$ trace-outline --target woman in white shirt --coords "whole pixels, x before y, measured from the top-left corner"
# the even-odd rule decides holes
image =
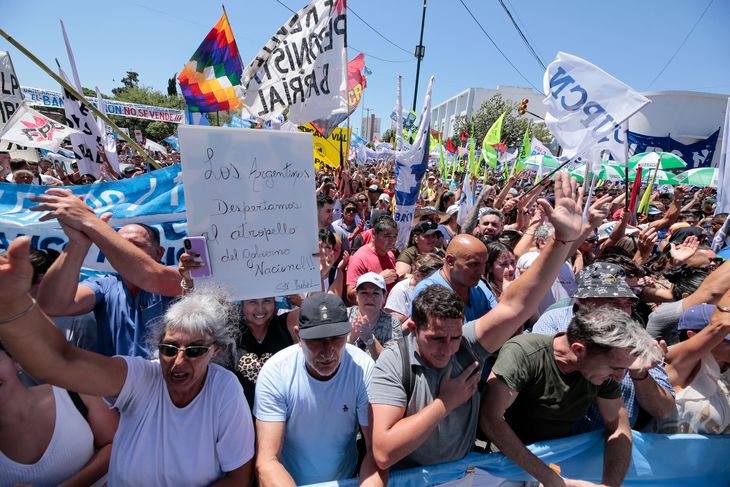
[[[230,305],[210,291],[189,294],[170,307],[160,324],[159,332],[152,337],[159,351],[160,362],[152,362],[139,357],[108,357],[82,350],[69,344],[28,293],[31,285],[32,269],[28,257],[30,238],[22,237],[12,242],[6,255],[0,256],[0,337],[5,347],[30,374],[42,381],[84,394],[105,397],[120,413],[120,425],[115,434],[107,485],[251,485],[254,448],[254,431],[250,412],[236,375],[211,361],[229,357],[235,343],[235,326]]]

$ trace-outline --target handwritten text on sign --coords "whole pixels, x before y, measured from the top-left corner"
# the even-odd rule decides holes
[[[317,252],[317,230],[311,134],[193,126],[180,126],[180,140],[189,234],[207,236],[214,281],[226,287],[236,299],[250,299],[320,290],[319,263],[313,255]]]

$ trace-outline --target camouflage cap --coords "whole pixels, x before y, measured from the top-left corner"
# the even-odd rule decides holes
[[[620,298],[618,297],[637,298],[626,281],[626,275],[623,269],[619,266],[615,264],[604,262],[597,262],[584,269],[578,276],[577,289],[574,295],[575,298]]]

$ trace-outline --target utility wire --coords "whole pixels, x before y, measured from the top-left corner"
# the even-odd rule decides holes
[[[544,59],[544,55],[540,52],[536,42],[529,33],[525,24],[520,17],[518,11],[511,2],[510,0],[506,0],[506,2],[509,7],[517,20],[518,23],[522,29],[528,39],[535,48],[535,52],[536,51],[540,57],[540,59]]]
[[[699,17],[681,43],[666,63],[659,72],[654,78],[648,86],[647,89],[651,88],[652,86],[663,73],[676,56],[681,49],[694,31],[697,26],[704,16],[707,11],[714,1],[715,0],[710,0],[710,1],[705,8]]]
[[[530,52],[537,61],[542,67],[543,69],[547,69],[546,65],[537,53],[527,38],[525,34],[515,20],[512,14],[505,4],[503,0],[498,0],[502,7],[504,9],[512,23]]]
[[[358,14],[350,7],[348,7],[348,10],[367,26],[382,38],[392,45],[404,52],[408,54],[413,54],[412,52],[400,46],[392,41],[380,32],[367,22]]]
[[[348,44],[348,48],[350,48],[356,51],[364,54],[368,57],[378,60],[386,62],[395,63],[403,63],[412,62],[414,59],[399,60],[395,60],[385,59],[368,53],[364,51],[360,50],[356,48],[350,44]],[[410,54],[410,52],[402,48],[391,41],[381,34],[375,29],[366,22],[358,15],[349,8],[349,10],[368,26],[386,40],[400,49]],[[279,4],[288,10],[292,13],[297,13],[287,5],[280,0],[276,0]]]
[[[534,89],[538,92],[542,92],[519,70],[499,47],[489,34],[486,31],[468,7],[463,0],[459,0],[462,5],[467,11],[472,18],[479,27],[484,34],[503,57],[522,78]]]

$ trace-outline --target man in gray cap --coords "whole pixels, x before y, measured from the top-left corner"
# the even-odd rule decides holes
[[[574,316],[578,312],[601,307],[605,307],[631,315],[632,311],[632,304],[637,298],[627,283],[624,269],[616,264],[605,262],[597,262],[584,269],[578,276],[577,289],[573,297],[572,306],[552,309],[543,314],[531,331],[536,334],[551,335],[565,332]],[[631,426],[635,426],[641,410],[659,420],[670,414],[673,408],[675,394],[663,365],[659,364],[645,371],[626,371],[620,385]],[[595,406],[591,406],[585,419],[576,428],[577,432],[599,429],[604,426],[600,413]]]
[[[318,294],[304,300],[300,309],[299,324],[293,329],[300,342],[277,353],[266,362],[259,373],[254,404],[254,415],[256,419],[257,447],[256,470],[260,486],[291,486],[347,479],[354,475],[358,459],[356,436],[359,425],[366,444],[366,454],[360,471],[363,478],[376,472],[371,452],[367,389],[375,362],[365,353],[346,341],[352,329],[345,305],[339,297],[329,294]]]

